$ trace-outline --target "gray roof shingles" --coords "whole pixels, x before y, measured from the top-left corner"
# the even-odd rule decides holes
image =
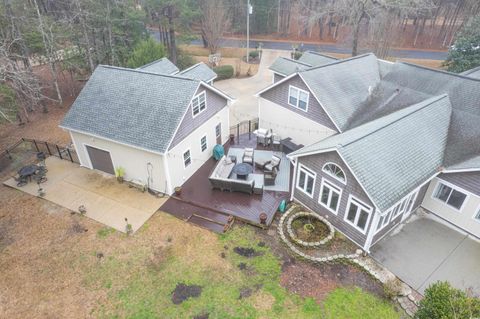
[[[461,73],[461,75],[464,75],[473,78],[480,79],[480,66],[474,68]]]
[[[147,72],[148,72],[160,74],[165,74],[170,75],[175,74],[179,72],[179,69],[167,58],[165,57],[147,64],[137,68]]]
[[[94,135],[139,148],[161,153],[165,152],[183,115],[198,87],[200,81],[178,77],[151,73],[137,70],[99,65],[96,69],[61,123],[61,127]]]
[[[302,55],[298,60],[298,61],[309,64],[313,66],[319,66],[323,65],[328,64],[337,60],[336,58],[312,51],[307,51],[302,54]]]
[[[217,76],[217,74],[209,67],[208,67],[205,63],[201,62],[193,66],[182,71],[177,74],[185,77],[204,81],[204,82],[208,82],[214,80]]]
[[[312,65],[283,57],[278,57],[274,62],[269,68],[271,70],[276,73],[286,76],[287,76],[296,72],[310,68]]]

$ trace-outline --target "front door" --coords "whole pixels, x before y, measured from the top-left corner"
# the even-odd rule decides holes
[[[93,169],[95,169],[114,175],[114,169],[110,154],[108,151],[98,149],[90,146],[86,146],[86,147],[90,160]]]
[[[216,142],[216,144],[222,145],[221,132],[221,123],[218,123],[215,128]]]

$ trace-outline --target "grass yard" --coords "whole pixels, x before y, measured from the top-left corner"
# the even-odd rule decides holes
[[[205,318],[252,318],[399,318],[392,305],[373,295],[361,291],[335,287],[322,301],[312,298],[304,298],[281,285],[282,261],[251,226],[234,227],[232,231],[221,236],[181,221],[165,213],[156,213],[134,236],[129,237],[81,216],[71,215],[69,211],[42,200],[2,186],[0,190],[0,199],[4,204],[0,209],[0,297],[0,313],[6,318]],[[191,297],[180,288],[195,286],[197,297]],[[178,300],[174,303],[171,296],[174,291]]]

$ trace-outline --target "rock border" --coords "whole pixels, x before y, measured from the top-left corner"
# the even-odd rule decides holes
[[[291,239],[297,244],[306,247],[316,247],[324,245],[333,239],[335,231],[332,224],[322,216],[319,215],[312,212],[300,211],[289,216],[286,222],[287,231]],[[300,217],[311,217],[320,221],[324,223],[328,227],[329,231],[329,235],[320,241],[314,242],[310,242],[304,241],[298,238],[294,232],[292,228],[292,224],[294,220]]]

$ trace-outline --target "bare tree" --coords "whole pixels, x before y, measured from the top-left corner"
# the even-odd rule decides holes
[[[203,0],[200,2],[201,14],[202,12],[201,25],[201,29],[202,35],[206,42],[209,49],[212,54],[217,52],[223,34],[227,28],[229,19],[227,12],[225,8],[225,4],[223,0]]]

